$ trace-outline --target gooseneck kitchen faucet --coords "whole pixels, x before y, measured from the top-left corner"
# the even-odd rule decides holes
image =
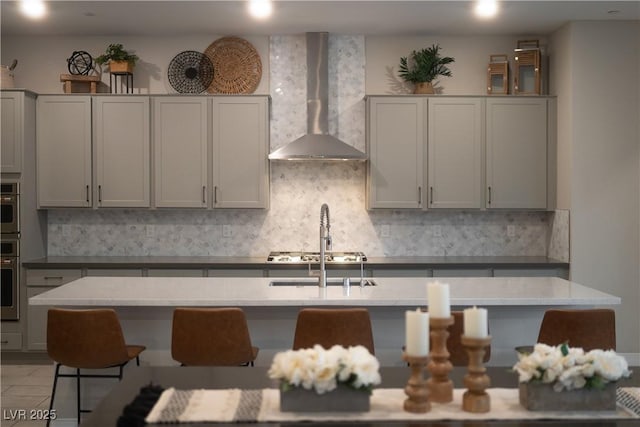
[[[321,206],[320,215],[319,244],[320,242],[320,260],[319,283],[319,287],[327,287],[327,275],[325,261],[325,251],[331,251],[332,247],[332,243],[330,233],[330,215],[328,206],[326,203]],[[325,224],[325,216],[326,218],[326,227]]]

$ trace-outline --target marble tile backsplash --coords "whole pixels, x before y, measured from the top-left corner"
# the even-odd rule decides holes
[[[569,229],[570,219],[570,210],[556,210],[551,217],[549,247],[548,252],[548,256],[562,261],[569,262],[570,260],[570,249],[569,245],[570,239]]]
[[[428,211],[391,210],[367,211],[365,207],[365,163],[303,162],[272,162],[271,167],[271,194],[269,210],[234,209],[200,210],[86,209],[50,210],[48,216],[48,255],[141,256],[145,255],[204,256],[265,256],[272,250],[318,250],[319,214],[321,203],[330,205],[333,246],[336,251],[360,250],[371,256],[542,256],[549,255],[568,260],[568,213],[555,214],[546,212]],[[365,151],[365,78],[364,36],[329,35],[329,104],[330,132],[359,149]],[[306,52],[304,36],[272,36],[270,47],[270,86],[272,101],[271,128],[271,151],[306,133]],[[222,230],[225,225],[231,229],[230,237],[224,237]],[[514,225],[514,236],[508,236],[507,225]]]
[[[250,256],[265,256],[270,250],[317,250],[320,206],[326,202],[330,207],[334,250],[362,250],[370,256],[514,255],[545,256],[549,247],[552,213],[542,212],[472,212],[387,210],[370,212],[365,209],[365,165],[354,163],[283,163],[272,163],[271,206],[269,210],[232,209],[228,210],[135,210],[131,209],[49,210],[49,255],[103,255]],[[231,237],[223,237],[222,225],[230,225]],[[515,226],[513,238],[507,235],[507,225]],[[388,237],[381,234],[388,228]]]

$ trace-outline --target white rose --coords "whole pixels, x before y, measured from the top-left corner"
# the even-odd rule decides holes
[[[314,369],[314,388],[320,395],[337,387],[336,378],[339,367],[337,358],[338,354],[330,350],[322,350],[318,351]]]
[[[567,369],[558,376],[558,380],[564,385],[567,390],[571,390],[577,388],[583,388],[587,381],[583,378],[582,367],[578,366],[574,366]]]
[[[593,350],[589,353],[593,358],[593,362],[595,373],[608,381],[616,381],[623,377],[628,377],[630,373],[626,359],[618,355],[612,350],[605,351],[601,350]]]
[[[357,346],[348,348],[349,352],[351,366],[350,371],[357,376],[353,384],[357,388],[364,386],[377,385],[382,381],[379,372],[379,361],[363,346]]]

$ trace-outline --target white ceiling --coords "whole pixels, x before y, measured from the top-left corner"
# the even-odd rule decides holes
[[[48,1],[49,15],[44,19],[35,23],[19,14],[17,1],[1,0],[1,32],[2,36],[17,35],[127,35],[131,36],[225,34],[253,35],[294,34],[312,31],[326,31],[339,34],[390,35],[422,35],[439,34],[462,35],[548,35],[569,21],[582,20],[640,20],[640,0],[614,1],[532,1],[516,0],[502,1],[500,16],[490,21],[480,21],[472,15],[472,1],[275,1],[273,16],[268,21],[260,22],[251,19],[246,12],[246,0],[227,1]]]

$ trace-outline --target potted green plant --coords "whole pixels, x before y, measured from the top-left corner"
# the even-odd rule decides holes
[[[405,80],[415,84],[414,93],[434,93],[432,82],[438,75],[450,77],[452,74],[447,65],[454,62],[454,58],[446,56],[444,57],[440,56],[439,52],[441,48],[438,44],[434,44],[430,47],[418,51],[414,50],[409,57],[400,57],[399,76]]]
[[[102,65],[108,62],[110,72],[132,72],[135,63],[139,58],[137,55],[130,53],[124,49],[122,44],[110,44],[105,53],[95,58],[96,64]]]

